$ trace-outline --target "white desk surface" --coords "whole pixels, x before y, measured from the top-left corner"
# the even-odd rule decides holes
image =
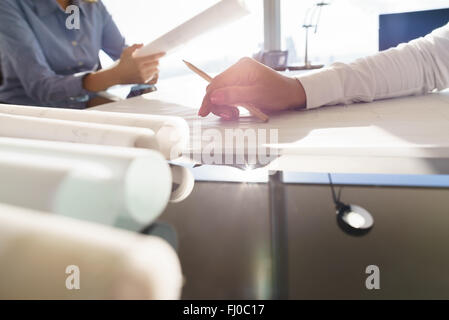
[[[206,118],[198,118],[197,113],[207,84],[195,75],[162,80],[158,85],[158,91],[143,96],[99,106],[94,109],[108,111],[179,116],[185,119],[191,128],[195,122],[201,121],[202,131],[212,128],[224,133],[225,129],[233,128],[250,129],[278,129],[278,144],[270,147],[279,148],[281,155],[269,164],[268,169],[308,172],[360,173],[431,174],[449,174],[449,90],[424,96],[409,97],[343,106],[331,106],[308,111],[292,111],[271,115],[269,123],[262,123],[254,119],[244,118],[236,122],[226,122],[213,115]],[[191,142],[201,139],[191,129]]]

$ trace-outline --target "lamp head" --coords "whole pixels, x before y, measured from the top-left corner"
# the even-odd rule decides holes
[[[337,212],[337,223],[342,230],[346,233],[353,236],[362,236],[368,233],[372,228],[374,224],[374,221],[371,214],[365,209],[359,206],[351,204],[348,205],[341,202],[337,202],[336,206]]]

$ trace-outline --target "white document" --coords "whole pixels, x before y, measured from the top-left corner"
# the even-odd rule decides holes
[[[243,0],[222,0],[213,6],[200,13],[184,23],[158,38],[141,49],[135,54],[138,56],[144,56],[162,52],[169,53],[178,47],[207,32],[230,23],[250,13]]]

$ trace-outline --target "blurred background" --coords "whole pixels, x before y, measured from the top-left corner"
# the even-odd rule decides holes
[[[325,2],[331,4],[323,7],[317,33],[310,29],[309,44],[309,60],[313,63],[328,65],[336,61],[347,62],[378,51],[378,24],[379,14],[403,12],[443,8],[448,6],[448,0],[366,0],[362,1],[352,0],[330,0]],[[213,73],[222,71],[243,56],[251,56],[263,48],[263,0],[245,0],[252,14],[235,23],[202,36],[162,61],[161,70],[161,79],[189,73],[180,59],[188,59],[207,71]],[[119,0],[103,0],[129,44],[138,43],[148,43],[200,12],[218,2],[218,0],[197,0],[193,1],[173,0],[158,1],[138,0],[128,1],[126,6]],[[307,13],[319,1],[313,0],[281,0],[281,48],[289,51],[289,65],[301,65],[304,60],[305,30],[302,26]],[[111,62],[102,54],[102,62],[105,67]]]

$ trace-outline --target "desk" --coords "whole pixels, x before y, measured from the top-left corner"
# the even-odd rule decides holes
[[[191,130],[191,145],[185,153],[193,156],[204,151],[195,149],[199,145],[204,148],[208,143],[207,129],[218,130],[224,137],[226,129],[278,130],[278,143],[267,145],[281,155],[264,167],[271,170],[314,172],[421,174],[449,174],[449,91],[414,97],[409,97],[343,106],[332,106],[306,111],[291,111],[273,115],[268,123],[262,123],[244,118],[238,122],[224,122],[214,115],[201,119],[196,115],[207,84],[201,79],[193,75],[163,81],[158,85],[159,90],[147,95],[96,107],[97,110],[178,116],[183,117],[192,129],[196,125],[200,124],[202,130],[199,135],[198,130]],[[223,154],[234,152],[223,147]]]
[[[202,99],[206,84],[195,76],[187,76],[163,81],[159,85],[159,91],[144,96],[100,106],[96,110],[179,116],[184,118],[191,127],[191,145],[185,153],[195,158],[195,154],[202,153],[203,149],[198,150],[194,147],[209,137],[203,135],[209,128],[219,132],[225,137],[225,129],[278,130],[278,140],[276,144],[270,144],[270,148],[277,150],[279,155],[263,166],[264,170],[276,172],[269,176],[271,233],[274,288],[273,298],[286,298],[288,289],[287,268],[287,221],[283,172],[309,172],[399,174],[449,174],[449,91],[416,97],[410,97],[343,106],[335,106],[306,111],[293,111],[272,115],[268,124],[242,118],[239,122],[225,122],[214,116],[200,120],[196,114]],[[201,124],[202,133],[192,129],[199,123]],[[222,176],[226,182],[229,178],[228,173],[224,172]],[[223,148],[223,155],[235,151]],[[220,174],[214,173],[214,180],[220,180]]]

